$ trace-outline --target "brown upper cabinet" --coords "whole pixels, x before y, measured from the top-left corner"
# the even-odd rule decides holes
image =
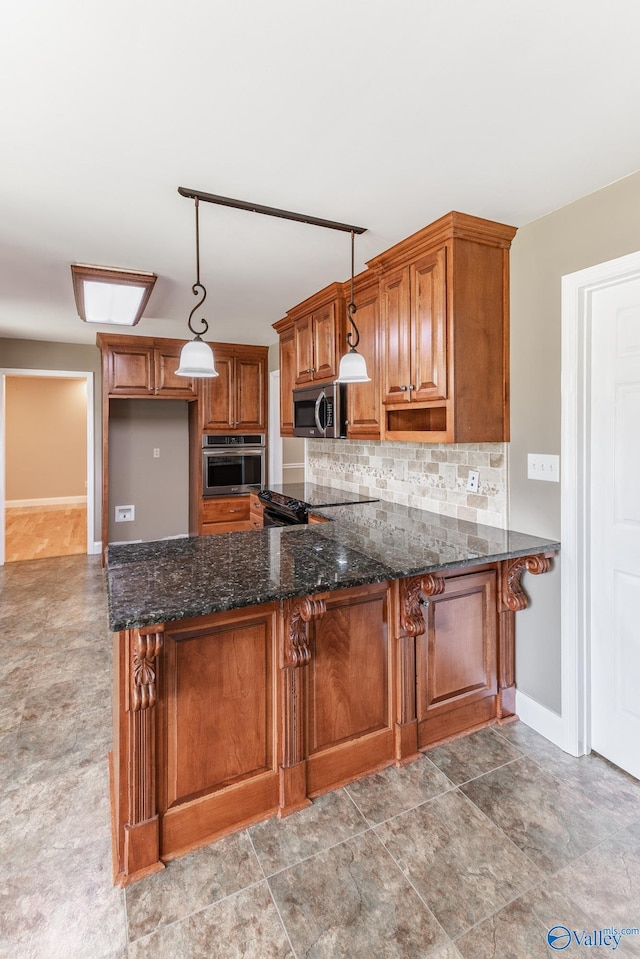
[[[199,387],[201,396],[201,432],[220,433],[266,432],[267,424],[267,347],[246,346],[234,344],[213,344],[215,360],[218,377],[202,380]]]
[[[102,352],[103,370],[103,388],[109,396],[119,397],[152,396],[174,399],[196,399],[196,390],[193,380],[176,375],[183,341],[169,339],[98,333],[97,342]]]
[[[447,399],[446,288],[446,249],[441,249],[420,259],[416,262],[384,275],[380,282],[384,364],[382,381],[384,386],[383,403],[388,404],[420,403]]]
[[[347,437],[438,443],[503,442],[509,440],[509,249],[516,230],[510,226],[453,211],[366,263],[368,268],[355,279],[356,322],[361,338],[358,348],[365,358],[371,383],[347,385]],[[287,317],[274,326],[281,338],[281,434],[290,436],[293,430],[290,394],[295,386],[316,379],[336,379],[340,357],[347,348],[345,336],[348,283],[332,285],[288,312]]]
[[[345,314],[344,284],[334,283],[287,313],[294,326],[295,385],[299,386],[312,382],[333,381],[338,375],[339,359],[346,346],[344,338]]]
[[[429,442],[497,442],[509,440],[509,249],[516,228],[462,214],[452,212],[367,263],[380,276],[382,437],[386,439]]]
[[[280,436],[293,436],[293,391],[296,379],[295,340],[294,323],[288,316],[274,324],[274,328],[279,335],[280,377]]]

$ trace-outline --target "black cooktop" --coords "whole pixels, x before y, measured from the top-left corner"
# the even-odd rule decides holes
[[[376,502],[378,497],[361,495],[343,490],[303,482],[269,486],[265,487],[272,495],[272,501],[286,506],[287,502],[295,501],[310,507],[323,507],[340,506],[363,503]]]

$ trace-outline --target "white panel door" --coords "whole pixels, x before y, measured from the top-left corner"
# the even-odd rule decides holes
[[[640,278],[635,277],[592,292],[591,319],[591,662],[592,748],[640,779]]]

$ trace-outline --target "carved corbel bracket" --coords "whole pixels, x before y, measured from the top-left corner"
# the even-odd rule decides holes
[[[307,598],[293,602],[289,619],[287,642],[284,653],[285,665],[292,668],[298,668],[308,665],[311,657],[308,634],[306,626],[311,620],[319,617],[326,613],[326,600]]]
[[[502,602],[505,608],[515,613],[528,607],[529,599],[521,584],[521,575],[526,571],[536,575],[548,572],[552,564],[551,557],[543,554],[537,554],[517,558],[511,561],[507,561],[502,564],[501,591]]]
[[[400,616],[402,628],[407,635],[415,637],[422,634],[427,630],[422,610],[423,601],[421,597],[443,594],[445,587],[445,579],[434,574],[424,574],[426,575],[411,578],[401,581],[400,588]]]
[[[137,630],[132,645],[132,666],[131,707],[133,711],[145,710],[154,706],[156,702],[157,693],[156,686],[156,660],[163,647],[163,639],[162,630],[154,627]]]

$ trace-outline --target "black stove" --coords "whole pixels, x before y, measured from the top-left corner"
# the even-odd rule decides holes
[[[263,489],[257,494],[264,505],[264,527],[299,525],[308,523],[309,508],[328,507],[376,501],[376,497],[369,497],[308,483],[295,483]]]

